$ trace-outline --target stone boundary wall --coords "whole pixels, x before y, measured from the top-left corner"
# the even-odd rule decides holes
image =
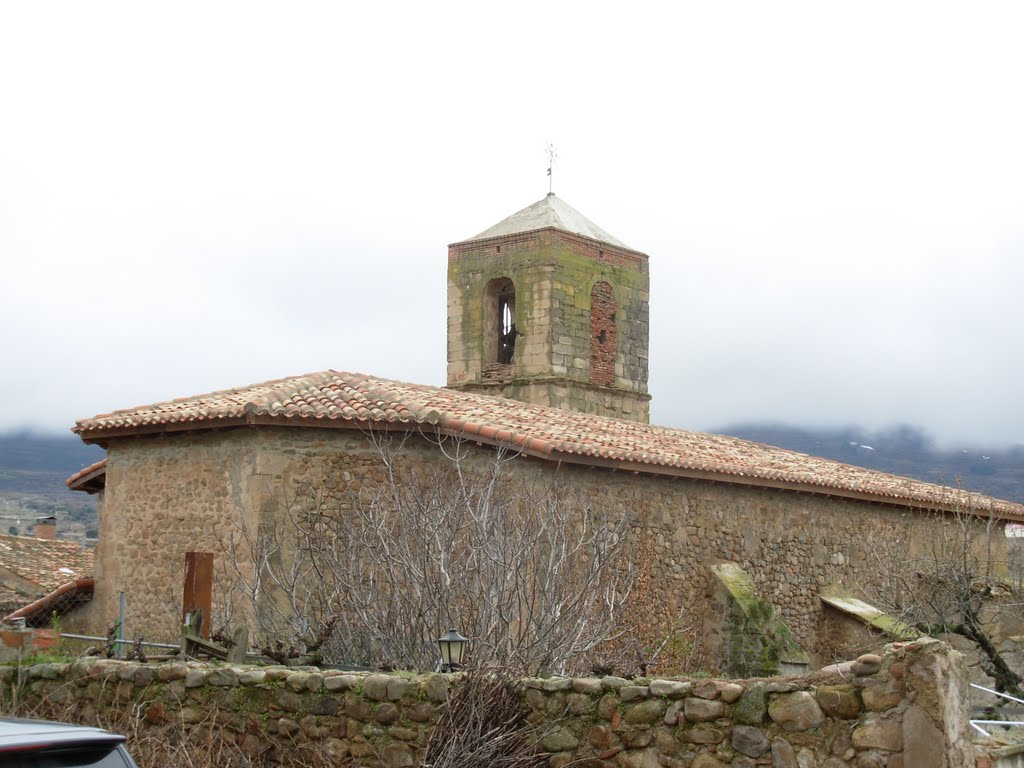
[[[956,768],[975,765],[966,712],[966,680],[962,656],[942,642],[929,639],[889,645],[881,656],[868,655],[805,677],[742,681],[712,680],[627,680],[615,677],[530,679],[523,681],[522,696],[531,721],[542,727],[542,746],[552,767],[573,765],[597,768],[751,768],[761,765],[777,768]],[[138,712],[147,730],[175,732],[189,738],[213,726],[250,756],[273,763],[275,749],[316,750],[338,765],[396,768],[419,765],[431,731],[458,677],[436,674],[414,677],[176,662],[156,665],[85,658],[69,664],[44,664],[3,669],[2,710],[11,712],[13,695],[21,696],[22,708],[49,704],[85,723],[103,723],[112,708]]]

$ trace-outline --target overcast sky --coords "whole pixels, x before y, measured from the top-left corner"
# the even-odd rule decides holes
[[[67,429],[77,417],[330,367],[437,385],[445,382],[445,277],[447,244],[476,234],[547,193],[545,143],[556,143],[555,193],[628,245],[651,255],[651,415],[657,423],[706,430],[749,419],[817,425],[912,423],[944,442],[1024,443],[1024,332],[1019,299],[1024,281],[1024,7],[1019,3],[814,2],[572,3],[5,3],[0,9],[0,428]]]

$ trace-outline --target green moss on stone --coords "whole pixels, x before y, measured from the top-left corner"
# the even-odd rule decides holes
[[[878,630],[889,637],[898,640],[909,640],[921,637],[921,633],[896,618],[884,613],[879,609],[853,596],[844,594],[821,595],[822,601],[836,609],[841,611]]]
[[[809,659],[792,631],[775,614],[773,606],[758,596],[752,577],[736,564],[723,563],[711,567],[713,572],[727,595],[730,610],[723,620],[723,629],[727,651],[727,672],[737,676],[770,676],[780,673],[780,662],[792,665],[808,665]]]

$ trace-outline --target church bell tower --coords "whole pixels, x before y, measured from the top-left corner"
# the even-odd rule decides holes
[[[648,423],[649,273],[647,255],[627,247],[553,194],[549,195],[470,239],[449,245],[448,270],[448,387],[497,395],[531,403]]]

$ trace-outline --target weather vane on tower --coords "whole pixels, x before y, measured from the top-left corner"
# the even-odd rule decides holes
[[[549,195],[553,195],[553,167],[557,160],[557,155],[554,144],[548,142],[546,149],[546,153],[548,161],[547,175],[549,179]]]

